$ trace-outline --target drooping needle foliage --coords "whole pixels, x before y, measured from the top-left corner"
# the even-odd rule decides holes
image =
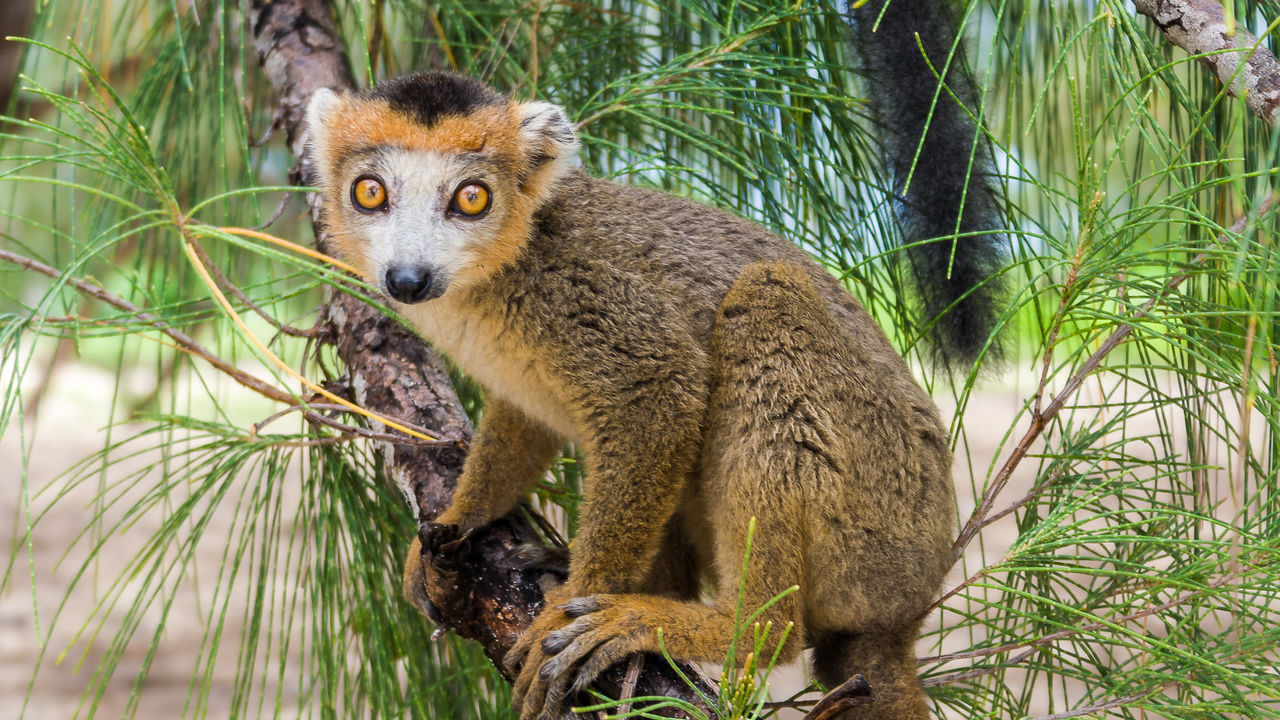
[[[1280,269],[1275,211],[1280,138],[1125,2],[960,2],[982,105],[969,110],[983,121],[1006,200],[1010,296],[1002,314],[1009,359],[944,379],[929,363],[894,240],[892,196],[838,10],[823,2],[440,2],[337,2],[349,57],[363,82],[430,67],[479,75],[506,92],[562,103],[579,124],[585,167],[623,182],[656,186],[749,216],[793,240],[848,283],[945,406],[956,408],[951,421],[959,486],[957,565],[920,644],[921,672],[940,717],[1280,717],[1280,372],[1276,357]],[[4,596],[29,598],[35,665],[27,697],[38,703],[51,662],[81,663],[79,716],[142,713],[166,637],[184,627],[200,640],[181,654],[185,714],[196,716],[510,717],[506,685],[475,649],[453,638],[432,641],[430,625],[398,597],[399,565],[414,527],[361,415],[344,404],[336,355],[307,331],[328,292],[376,293],[340,281],[342,272],[297,251],[313,242],[302,190],[290,187],[291,156],[273,125],[273,95],[253,52],[249,1],[50,0],[37,3],[17,92],[0,124],[0,443],[14,511]],[[51,388],[86,366],[107,373],[109,390],[66,431],[42,422]],[[1231,15],[1272,49],[1280,2],[1232,5]],[[571,454],[551,475],[541,499],[573,508],[578,474]],[[993,423],[974,402],[993,393],[1017,398],[1018,411]],[[44,533],[74,504],[80,523],[51,554]],[[752,714],[770,712],[756,683],[734,680]],[[37,453],[63,457],[55,479],[31,473]],[[70,433],[93,440],[83,458],[60,450]],[[67,586],[48,598],[52,557]],[[465,407],[477,413],[482,397],[462,382]],[[291,245],[236,230],[257,227]]]

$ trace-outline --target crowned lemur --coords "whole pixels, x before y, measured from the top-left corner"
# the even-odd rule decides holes
[[[878,698],[848,716],[902,720],[928,717],[912,650],[919,626],[950,565],[955,513],[948,439],[937,410],[875,322],[832,276],[789,242],[738,216],[673,196],[603,180],[574,169],[576,130],[560,106],[512,99],[459,74],[431,73],[401,77],[352,94],[315,93],[307,118],[330,241],[422,334],[487,389],[486,408],[451,505],[437,520],[464,534],[512,511],[530,491],[563,444],[570,441],[586,455],[587,480],[567,582],[548,594],[546,607],[505,660],[518,674],[514,696],[523,718],[562,716],[564,703],[610,665],[635,652],[664,649],[677,658],[720,661],[731,643],[741,581],[743,607],[751,611],[795,586],[761,615],[776,640],[790,624],[783,659],[811,645],[815,677],[833,687],[854,673],[865,674]],[[936,347],[946,361],[969,361],[987,344],[994,324],[992,276],[1000,263],[997,202],[987,171],[989,156],[963,106],[974,98],[957,53],[945,78],[950,90],[934,92],[956,36],[947,6],[925,0],[870,2],[849,15],[897,190],[901,225],[928,320],[937,319]],[[425,608],[417,540],[406,566],[406,592]],[[749,523],[756,522],[751,560],[743,578],[742,563]],[[711,603],[698,600],[702,587],[712,587]]]

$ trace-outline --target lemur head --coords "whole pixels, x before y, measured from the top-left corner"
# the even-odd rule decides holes
[[[561,108],[544,102],[514,102],[477,81],[447,72],[404,76],[355,93],[340,95],[323,88],[313,95],[306,115],[323,198],[324,220],[338,255],[361,270],[366,279],[397,301],[414,303],[438,297],[451,287],[480,280],[516,258],[529,235],[532,216],[573,161],[577,145],[575,131]]]

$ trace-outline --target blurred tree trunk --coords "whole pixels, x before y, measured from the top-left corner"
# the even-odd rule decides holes
[[[2,39],[11,36],[28,37],[35,6],[34,0],[4,0],[0,5],[0,113],[8,108],[16,83],[21,58],[26,45]]]

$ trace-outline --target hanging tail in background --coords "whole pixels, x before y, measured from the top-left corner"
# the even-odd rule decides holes
[[[930,335],[937,359],[954,370],[977,359],[995,329],[1001,289],[998,276],[1006,257],[1000,197],[993,177],[990,147],[969,116],[977,107],[973,81],[967,73],[962,46],[956,45],[956,24],[950,3],[939,0],[872,0],[845,12],[852,29],[852,44],[867,77],[867,94],[880,129],[898,207],[897,218],[921,303],[924,323],[934,323]],[[939,90],[939,75],[946,87]]]

